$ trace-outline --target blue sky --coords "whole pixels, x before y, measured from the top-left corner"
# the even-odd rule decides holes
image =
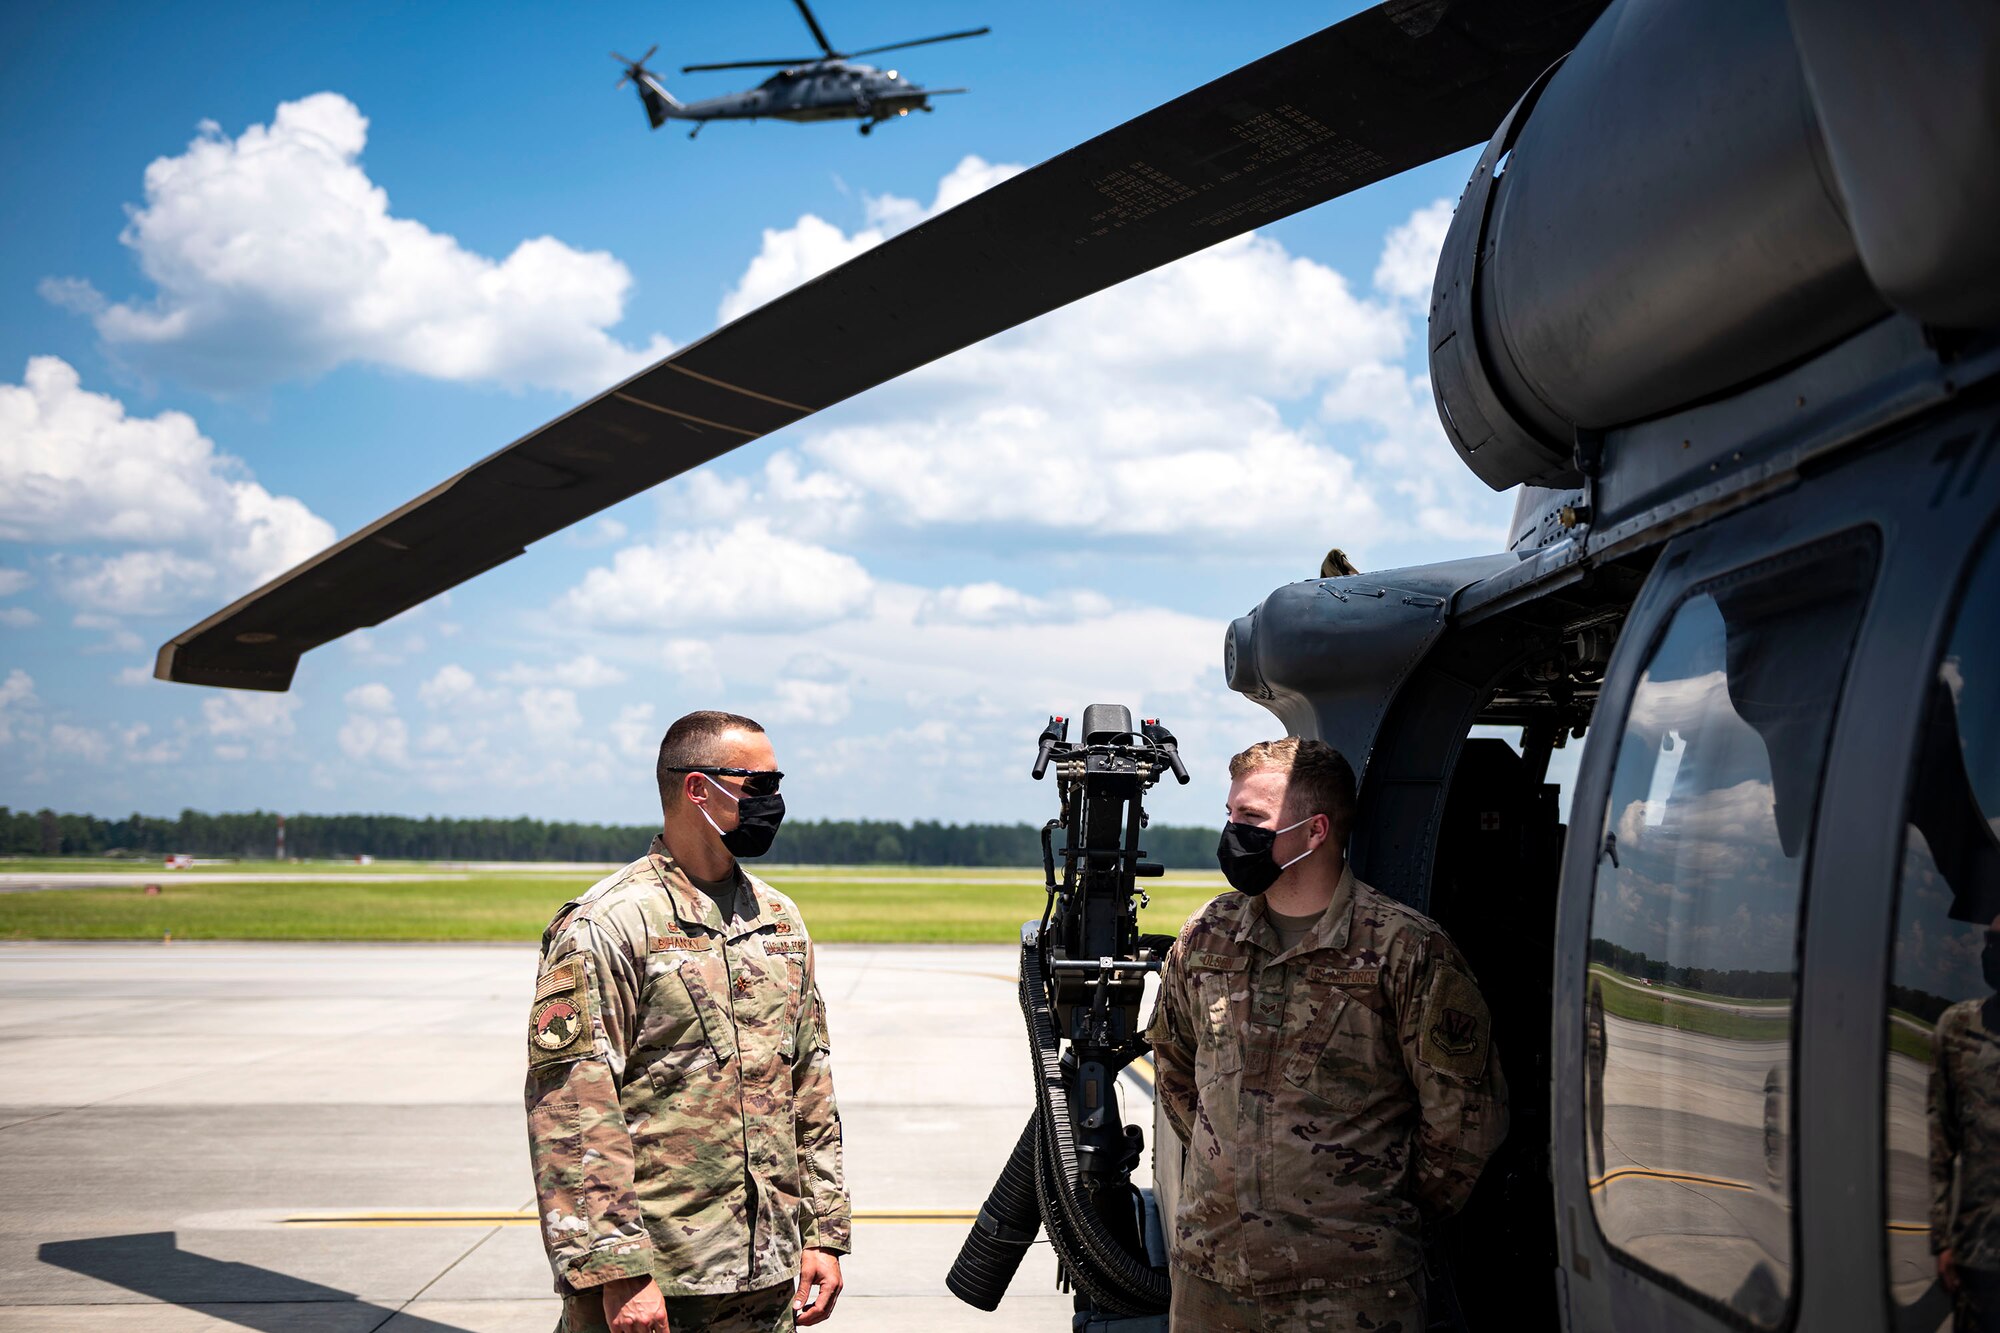
[[[0,20],[0,169],[11,182],[0,280],[0,804],[113,813],[260,807],[640,821],[653,815],[649,754],[666,722],[693,706],[734,707],[771,727],[800,816],[1039,820],[1053,797],[1024,779],[1043,714],[1120,698],[1177,726],[1199,779],[1157,800],[1156,818],[1216,823],[1227,755],[1275,726],[1221,682],[1221,628],[1278,584],[1313,575],[1329,545],[1376,569],[1498,549],[1508,507],[1458,467],[1434,421],[1421,351],[1430,264],[1473,154],[1461,154],[1128,284],[736,452],[387,625],[311,653],[287,697],[197,691],[148,679],[157,644],[334,536],[366,523],[659,354],[954,200],[1351,12],[1304,6],[1093,5],[823,4],[819,16],[836,42],[860,46],[991,22],[993,36],[894,54],[910,78],[974,91],[861,139],[850,126],[729,125],[651,132],[607,51],[644,52],[684,97],[729,91],[736,74],[674,75],[679,63],[803,53],[804,28],[782,0],[743,5],[211,6],[173,10],[16,4]]]

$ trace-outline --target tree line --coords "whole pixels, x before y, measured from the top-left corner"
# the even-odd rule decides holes
[[[416,817],[380,814],[285,816],[286,855],[306,859],[342,859],[365,855],[386,859],[623,862],[641,855],[657,828],[515,819]],[[274,812],[207,813],[184,809],[177,818],[133,814],[118,820],[43,810],[31,813],[0,806],[0,855],[166,855],[268,859],[275,855],[279,816]],[[769,856],[771,861],[824,865],[1024,866],[1040,863],[1039,825],[841,820],[785,822]],[[1150,859],[1175,868],[1213,868],[1217,833],[1212,829],[1153,825],[1140,840]]]
[[[1626,976],[1645,979],[1717,996],[1746,999],[1789,999],[1794,994],[1795,978],[1791,971],[1724,969],[1676,965],[1621,946],[1601,937],[1590,940],[1590,959]]]

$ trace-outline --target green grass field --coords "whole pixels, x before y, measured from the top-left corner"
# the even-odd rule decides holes
[[[1694,1033],[1744,1041],[1783,1040],[1790,1032],[1789,1006],[1777,1001],[1783,1011],[1769,1017],[1739,1013],[1685,1001],[1699,993],[1642,986],[1596,964],[1589,969],[1593,978],[1603,982],[1602,991],[1605,1013],[1633,1021],[1642,1022]],[[1760,1008],[1772,1007],[1764,1001],[1739,1002],[1729,997],[1700,997],[1727,1004],[1748,1004]]]
[[[491,942],[536,940],[558,906],[591,883],[588,874],[476,873],[461,881],[400,882],[369,867],[340,883],[189,883],[160,875],[163,894],[148,897],[141,886],[0,894],[0,939],[160,939],[169,932],[177,939]],[[771,868],[768,879],[799,903],[814,937],[823,941],[1009,943],[1017,940],[1021,922],[1039,916],[1045,899],[1031,871],[893,867],[847,867],[838,872]],[[1148,884],[1152,905],[1140,915],[1142,930],[1170,933],[1221,888],[1211,876],[1180,882],[1172,877]],[[926,883],[928,879],[1019,881],[990,884]]]

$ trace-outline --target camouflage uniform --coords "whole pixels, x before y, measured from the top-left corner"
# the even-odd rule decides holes
[[[1989,1030],[1982,1010],[1986,1000],[1976,998],[1953,1004],[1941,1015],[1935,1031],[1935,1060],[1929,1084],[1928,1110],[1932,1196],[1929,1243],[1934,1254],[1951,1247],[1962,1278],[1958,1325],[1961,1329],[2000,1327],[2000,1208],[2000,1035]]]
[[[789,1282],[762,1290],[719,1296],[666,1297],[670,1333],[791,1333],[795,1328],[793,1302],[795,1283]],[[599,1289],[592,1288],[565,1298],[563,1319],[555,1333],[609,1333]]]
[[[1170,1246],[1172,1265],[1242,1297],[1285,1297],[1329,1289],[1371,1289],[1401,1306],[1422,1263],[1421,1222],[1461,1208],[1507,1128],[1505,1089],[1485,1004],[1460,954],[1435,924],[1344,872],[1327,912],[1298,946],[1280,954],[1260,900],[1225,892],[1192,917],[1167,955],[1149,1036],[1155,1047],[1158,1097],[1189,1151]],[[1358,1328],[1396,1316],[1386,1307],[1356,1314]]]
[[[734,923],[679,871],[657,837],[648,853],[563,907],[545,934],[529,1026],[526,1096],[531,1154],[544,1240],[561,1294],[577,1294],[616,1278],[652,1276],[668,1298],[731,1295],[795,1281],[803,1246],[845,1253],[851,1224],[824,1019],[810,944],[797,909],[784,895],[740,871]]]
[[[1174,1272],[1169,1327],[1198,1330],[1202,1333],[1424,1333],[1426,1324],[1422,1271],[1393,1281],[1262,1296],[1244,1295],[1183,1270]]]

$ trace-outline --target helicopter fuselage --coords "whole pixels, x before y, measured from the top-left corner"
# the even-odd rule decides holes
[[[777,119],[803,123],[850,119],[877,122],[906,115],[913,110],[929,111],[930,91],[902,77],[899,72],[846,61],[825,61],[781,70],[755,88],[682,104],[667,112],[668,118],[695,121]]]

